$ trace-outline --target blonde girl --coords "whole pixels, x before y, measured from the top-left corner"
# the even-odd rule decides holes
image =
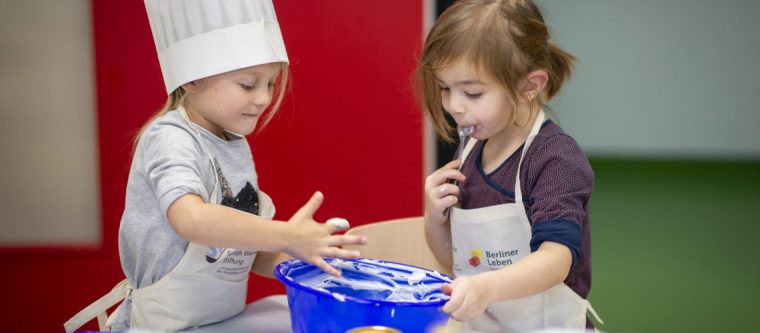
[[[134,328],[167,331],[175,331],[221,322],[240,313],[245,309],[248,280],[251,271],[271,277],[276,264],[292,256],[313,263],[334,276],[341,274],[323,260],[323,256],[356,258],[359,252],[340,249],[339,245],[364,243],[364,237],[333,235],[339,227],[316,222],[312,216],[322,203],[323,195],[317,191],[288,221],[272,221],[275,212],[273,202],[260,188],[251,150],[245,137],[253,132],[265,111],[271,107],[267,121],[280,105],[288,77],[288,59],[271,0],[226,1],[222,0],[146,0],[146,7],[154,36],[168,96],[165,108],[146,124],[138,136],[128,182],[125,207],[119,230],[119,252],[126,279],[111,292],[64,325],[67,331],[72,331],[119,301],[125,300],[108,320],[99,320],[102,329],[124,330]],[[285,320],[284,329],[289,330],[291,325]]]

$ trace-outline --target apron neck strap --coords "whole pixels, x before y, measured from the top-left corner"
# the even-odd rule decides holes
[[[543,110],[539,110],[539,112],[534,122],[529,135],[523,147],[518,165],[515,183],[515,203],[522,203],[523,201],[520,181],[521,167],[524,157],[537,133],[539,132],[544,121],[546,119]]]
[[[469,137],[468,141],[463,149],[459,158],[460,160],[460,165],[459,167],[460,171],[463,166],[466,159],[473,149],[478,140],[472,137]]]
[[[207,156],[212,166],[215,182],[211,195],[209,199],[209,203],[215,204],[218,202],[219,188],[219,179],[218,170],[215,158],[211,152],[211,150],[206,147],[200,133],[189,118],[185,109],[181,104],[176,110],[182,118],[193,132],[197,138],[202,149],[206,151]]]

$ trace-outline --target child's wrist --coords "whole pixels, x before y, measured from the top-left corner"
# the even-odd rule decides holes
[[[439,226],[445,223],[446,217],[442,213],[438,214],[438,213],[425,212],[423,219],[425,225],[434,226]],[[440,214],[440,217],[435,216]]]
[[[286,223],[277,223],[278,233],[281,237],[276,238],[280,240],[276,246],[275,251],[282,252],[286,253],[290,255],[293,245],[297,243],[297,225],[293,223],[284,222]]]
[[[501,284],[491,281],[493,276],[492,271],[484,272],[473,276],[476,288],[478,288],[478,292],[484,301],[487,306],[497,301],[498,300],[499,291],[492,288],[498,288]]]

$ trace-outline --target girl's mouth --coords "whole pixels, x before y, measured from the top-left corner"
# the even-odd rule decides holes
[[[466,134],[467,136],[471,136],[475,134],[477,131],[477,127],[474,125],[461,125],[457,128],[462,129],[466,129]]]

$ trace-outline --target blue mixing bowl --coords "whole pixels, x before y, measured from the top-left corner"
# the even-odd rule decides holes
[[[293,331],[297,333],[307,333],[324,332],[344,333],[352,328],[368,326],[384,326],[394,328],[406,333],[416,333],[429,332],[432,328],[445,325],[448,315],[438,310],[449,298],[439,290],[442,283],[451,283],[451,278],[436,272],[399,263],[368,259],[353,260],[325,258],[327,262],[342,270],[342,277],[338,280],[333,278],[314,265],[296,259],[280,263],[275,270],[275,275],[286,287]]]

